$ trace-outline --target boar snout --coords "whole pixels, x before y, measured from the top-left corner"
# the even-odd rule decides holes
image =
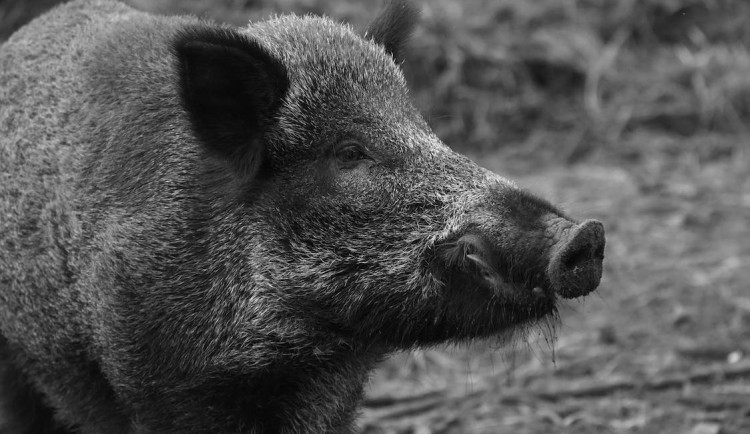
[[[604,229],[601,222],[594,220],[587,220],[582,223],[568,228],[551,248],[548,275],[554,291],[564,298],[572,298],[586,295],[595,289],[599,284],[602,274],[602,266],[605,242]]]
[[[525,306],[554,302],[556,297],[571,298],[584,296],[595,290],[601,280],[605,241],[604,227],[600,221],[586,220],[580,223],[566,216],[547,202],[521,190],[492,188],[489,195],[477,195],[474,203],[468,206],[470,218],[465,221],[463,226],[437,244],[437,267],[444,270],[441,275],[451,288],[484,288],[503,302]]]

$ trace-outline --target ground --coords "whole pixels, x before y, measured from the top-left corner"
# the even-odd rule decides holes
[[[542,167],[531,172],[514,170],[514,165],[496,155],[479,160],[488,167],[510,175],[555,201],[562,201],[574,214],[601,219],[607,226],[606,266],[601,288],[582,302],[572,302],[563,307],[556,341],[548,342],[549,333],[531,333],[527,342],[500,348],[480,344],[467,349],[440,349],[399,356],[389,361],[373,380],[363,420],[367,433],[684,433],[750,433],[750,301],[750,236],[750,172],[746,156],[704,162],[688,154],[635,163],[595,161],[563,167]],[[645,143],[683,147],[688,141],[711,142],[711,135],[687,139],[646,135],[637,138]]]
[[[404,67],[416,101],[438,134],[452,147],[564,207],[573,217],[601,219],[608,230],[602,286],[585,300],[563,303],[560,323],[554,330],[542,326],[510,342],[486,342],[393,355],[373,376],[360,420],[364,433],[658,433],[725,434],[750,432],[750,99],[750,4],[742,0],[647,0],[589,1],[436,0],[422,4],[423,14]],[[319,0],[215,0],[211,1],[131,0],[138,7],[167,13],[190,12],[237,24],[279,12],[326,13],[362,28],[378,8],[378,2]],[[55,1],[9,1],[0,6],[0,38]]]

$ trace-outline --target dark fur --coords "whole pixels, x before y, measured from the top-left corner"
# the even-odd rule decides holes
[[[351,432],[366,377],[377,362],[395,350],[492,335],[526,327],[554,315],[557,295],[583,295],[572,270],[547,268],[577,258],[574,265],[594,276],[603,240],[596,224],[579,225],[558,210],[450,150],[437,139],[410,102],[396,59],[413,24],[414,8],[395,1],[363,38],[344,26],[323,18],[286,16],[236,29],[185,17],[156,17],[107,0],[82,0],[66,4],[19,30],[0,50],[0,354],[4,432],[168,433],[205,432]]]
[[[376,43],[382,45],[386,51],[394,58],[397,63],[403,60],[403,51],[408,40],[416,23],[418,15],[418,10],[414,5],[403,0],[391,0],[390,3],[383,13],[378,16],[369,26],[366,36],[370,38]]]
[[[189,115],[194,134],[211,150],[215,151],[220,157],[238,163],[237,169],[246,177],[256,177],[263,161],[262,131],[266,130],[274,117],[289,86],[285,67],[268,53],[256,42],[232,30],[207,26],[203,28],[192,28],[184,30],[176,39],[174,43],[180,67],[179,75],[181,95],[186,111]]]

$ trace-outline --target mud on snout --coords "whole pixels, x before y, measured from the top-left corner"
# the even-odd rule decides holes
[[[517,188],[503,185],[496,185],[475,194],[457,208],[453,226],[435,245],[433,268],[445,286],[446,296],[455,300],[459,306],[473,305],[476,316],[494,315],[493,325],[498,329],[544,317],[555,311],[556,301],[560,298],[568,299],[585,296],[597,288],[601,279],[605,242],[604,228],[601,222],[594,220],[576,221],[545,201]]]

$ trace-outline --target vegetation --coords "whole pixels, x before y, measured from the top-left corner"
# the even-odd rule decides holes
[[[415,99],[438,134],[451,146],[567,207],[574,216],[599,218],[606,223],[608,240],[604,283],[596,295],[562,308],[562,324],[553,343],[550,332],[531,332],[525,342],[499,347],[493,343],[415,352],[390,359],[373,379],[362,423],[365,433],[738,433],[750,431],[750,136],[750,3],[743,0],[434,0],[424,3],[422,18],[404,65]],[[277,13],[324,13],[363,28],[379,7],[378,2],[319,0],[130,0],[136,7],[167,13],[194,13],[239,25]],[[0,5],[0,38],[53,1],[7,0]]]

